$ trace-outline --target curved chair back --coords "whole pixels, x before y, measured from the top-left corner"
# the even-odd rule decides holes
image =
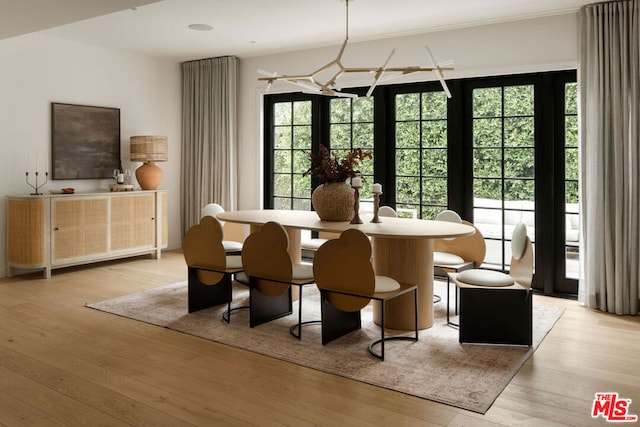
[[[380,206],[378,212],[379,216],[388,217],[398,217],[397,213],[392,207],[388,206]]]
[[[459,256],[466,261],[473,261],[475,264],[475,268],[478,268],[484,261],[486,253],[486,243],[482,234],[478,228],[474,225],[466,220],[462,220],[461,224],[469,225],[475,228],[475,233],[471,235],[467,235],[448,240],[450,239],[438,239],[434,240],[434,251],[454,254]]]
[[[458,213],[452,210],[443,210],[437,215],[435,220],[440,221],[444,221],[456,223],[462,223],[462,220]]]
[[[256,288],[265,295],[272,296],[278,296],[288,290],[290,285],[278,282],[291,282],[293,274],[293,269],[291,259],[288,252],[289,242],[287,233],[283,226],[276,222],[266,222],[261,229],[250,234],[245,240],[242,252],[242,260],[245,274],[250,278],[254,277],[259,278],[256,284]],[[267,280],[272,279],[276,281]]]
[[[359,230],[349,229],[342,233],[338,239],[329,240],[319,248],[315,256],[313,265],[314,275],[318,288],[349,292],[364,295],[373,295],[375,288],[375,274],[370,261],[372,253],[371,245],[367,236]],[[368,304],[371,299],[331,293],[328,297],[331,304],[342,311],[352,312],[360,310]]]
[[[214,217],[210,216],[206,216],[201,219],[199,224],[192,227],[187,231],[183,241],[183,252],[185,260],[188,266],[193,267],[202,267],[222,270],[226,270],[226,257],[222,242],[222,227],[219,221]],[[201,270],[197,270],[198,280],[205,284],[215,284],[221,281],[223,277],[223,273]]]
[[[516,282],[528,290],[531,288],[533,273],[534,254],[532,243],[527,234],[526,225],[521,222],[514,229],[511,242],[512,252],[511,264],[509,274]]]
[[[201,217],[208,216],[217,217],[218,214],[223,213],[225,212],[224,208],[220,205],[216,203],[209,203],[202,208],[201,213]]]

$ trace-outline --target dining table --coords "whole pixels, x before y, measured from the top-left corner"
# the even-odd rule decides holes
[[[230,211],[218,214],[217,218],[222,221],[249,225],[251,232],[258,230],[264,224],[271,221],[279,223],[286,229],[289,237],[289,253],[294,263],[301,263],[301,230],[340,233],[351,228],[360,230],[371,238],[374,270],[376,275],[388,276],[402,283],[416,284],[418,288],[418,328],[422,330],[432,327],[434,316],[434,296],[433,239],[452,238],[475,233],[475,229],[468,225],[443,221],[388,217],[381,217],[379,222],[371,222],[372,214],[361,214],[362,224],[353,224],[349,221],[322,221],[314,211],[262,209]],[[386,328],[400,330],[414,330],[415,311],[412,295],[407,295],[389,302],[386,307],[385,318]],[[382,316],[380,305],[373,304],[373,321],[381,326]]]

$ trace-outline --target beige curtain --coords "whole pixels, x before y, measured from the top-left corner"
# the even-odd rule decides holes
[[[237,180],[236,147],[237,129],[237,77],[238,59],[234,57],[220,57],[187,62],[183,63],[182,126],[182,167],[181,198],[183,233],[199,222],[201,209],[204,205],[214,202],[219,204],[227,210],[234,210],[236,206]]]
[[[581,9],[580,99],[581,141],[580,145],[581,183],[581,209],[583,221],[582,264],[582,278],[579,288],[579,299],[585,305],[615,314],[638,314],[640,243],[640,166],[639,147],[640,95],[639,91],[640,71],[640,35],[638,1],[632,0],[603,3],[586,6]]]

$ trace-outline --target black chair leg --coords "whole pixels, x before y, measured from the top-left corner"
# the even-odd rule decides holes
[[[303,286],[299,286],[298,311],[298,323],[290,327],[290,334],[299,340],[301,340],[302,332],[302,326],[312,324],[320,324],[323,322],[320,320],[314,320],[310,321],[302,322],[302,296]]]
[[[359,310],[354,312],[345,312],[334,307],[327,299],[326,292],[321,291],[321,306],[322,328],[322,345],[326,344],[338,338],[361,328],[361,314]]]
[[[212,285],[203,284],[198,278],[196,269],[188,268],[188,312],[190,313],[214,306],[225,303],[230,303],[232,296],[232,283],[230,274],[224,274],[222,280],[216,284]]]
[[[252,285],[250,289],[250,327],[254,327],[267,322],[292,314],[292,305],[291,286],[283,293],[277,296],[268,296],[263,294]]]

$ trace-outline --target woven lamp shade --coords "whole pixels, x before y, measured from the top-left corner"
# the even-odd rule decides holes
[[[130,153],[131,161],[139,161],[145,163],[136,170],[136,178],[138,182],[143,190],[155,190],[159,185],[162,178],[162,171],[154,162],[168,161],[168,138],[165,136],[130,136]]]

